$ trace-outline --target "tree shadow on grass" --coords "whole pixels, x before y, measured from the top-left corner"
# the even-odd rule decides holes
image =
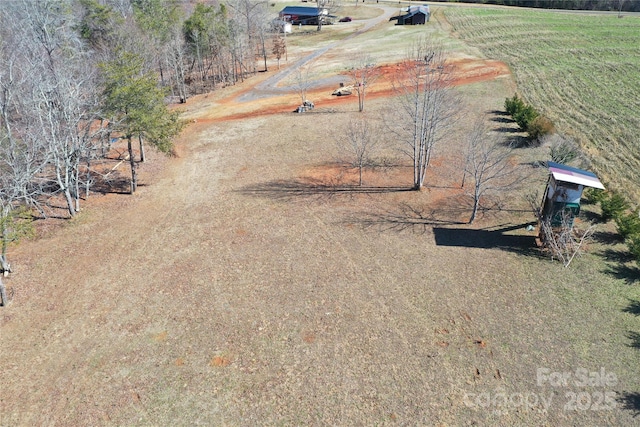
[[[39,206],[38,213],[34,213],[32,217],[34,221],[37,221],[49,219],[62,220],[66,220],[70,219],[68,208],[66,205],[47,203],[45,207]]]
[[[518,132],[520,131],[516,128],[506,126],[502,126],[494,129],[494,131],[502,133],[510,134],[511,133]],[[511,141],[511,138],[507,138],[508,141]],[[505,145],[510,145],[506,143],[505,143]]]
[[[603,223],[601,215],[598,214],[592,211],[593,210],[582,209],[579,216],[582,219],[587,222],[595,223],[599,223],[601,224]]]
[[[633,348],[640,349],[640,333],[632,331],[628,331],[626,335],[629,340],[631,341],[628,345],[628,346]]]
[[[620,243],[624,241],[619,234],[614,232],[608,231],[595,231],[593,235],[593,239],[598,242],[604,244],[610,245]]]
[[[502,115],[504,116],[498,116],[491,119],[493,122],[500,123],[510,123],[508,124],[515,123],[515,122],[513,119],[506,115]],[[515,128],[512,130],[516,130]]]
[[[624,392],[617,400],[622,405],[622,409],[625,410],[632,411],[634,418],[640,415],[640,393],[636,392]],[[627,345],[633,348],[640,349],[640,333],[632,331],[628,331],[626,335],[631,342]],[[634,314],[640,313],[640,305],[638,301],[633,301],[629,308],[630,308]]]
[[[608,248],[599,252],[599,254],[608,261],[625,264],[633,261],[633,257],[628,251],[624,250],[619,250]]]
[[[436,245],[489,249],[495,248],[524,254],[542,256],[540,252],[535,245],[535,240],[533,235],[506,234],[512,231],[523,229],[535,225],[535,222],[526,223],[515,225],[492,227],[481,229],[475,229],[463,227],[448,227],[467,225],[467,223],[457,219],[468,213],[468,209],[464,208],[433,209],[402,203],[396,209],[375,213],[365,212],[344,222],[352,224],[356,223],[366,228],[374,227],[381,231],[410,232],[418,234],[433,233]]]
[[[397,232],[408,231],[419,234],[424,234],[430,231],[434,225],[442,225],[465,224],[452,218],[458,217],[463,213],[467,211],[466,209],[437,209],[411,205],[407,203],[401,203],[394,209],[374,213],[370,212],[363,212],[356,216],[344,221],[351,224],[356,223],[366,228],[375,228],[381,231],[395,231]]]
[[[364,186],[332,184],[314,180],[303,180],[291,179],[289,180],[277,180],[246,186],[242,188],[239,192],[249,195],[277,200],[292,200],[298,198],[329,198],[341,195],[366,194],[377,194],[399,192],[414,191],[411,187],[383,186]]]
[[[623,312],[632,314],[638,316],[640,316],[640,301],[636,300],[629,299],[629,305],[622,310]]]
[[[534,223],[526,223],[512,226],[494,229],[445,228],[435,227],[433,229],[436,245],[441,246],[448,246],[487,249],[499,249],[526,255],[535,256],[543,256],[536,246],[534,236],[530,235],[506,234],[507,232],[525,228]]]
[[[635,267],[635,266],[623,263],[609,264],[603,272],[623,281],[630,285],[640,282],[640,268]]]
[[[94,192],[101,194],[130,194],[131,182],[130,178],[118,175],[111,177],[105,177],[101,179],[96,179],[96,180],[91,189]],[[141,182],[136,185],[139,187],[145,186]]]
[[[640,393],[636,392],[624,392],[621,397],[617,398],[619,404],[620,403],[623,410],[633,411],[634,418],[640,415]]]

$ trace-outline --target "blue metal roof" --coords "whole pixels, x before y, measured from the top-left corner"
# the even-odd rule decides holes
[[[596,188],[603,189],[605,188],[598,178],[597,175],[592,172],[576,168],[550,161],[548,160],[547,165],[552,175],[556,181],[562,181]]]
[[[280,13],[280,15],[315,16],[320,16],[320,9],[316,7],[292,6],[286,6]]]
[[[557,162],[548,161],[547,164],[549,168],[555,168],[560,169],[582,175],[591,176],[589,177],[597,178],[597,175],[593,172],[580,169],[562,164],[556,163]]]

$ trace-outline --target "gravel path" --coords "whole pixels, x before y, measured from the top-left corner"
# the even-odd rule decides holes
[[[382,6],[383,13],[377,17],[364,21],[364,26],[360,29],[348,35],[344,38],[314,51],[310,54],[301,58],[291,65],[258,84],[255,87],[252,91],[245,93],[238,97],[235,101],[240,103],[249,102],[295,92],[296,88],[292,85],[282,86],[281,82],[286,79],[303,66],[309,63],[334,48],[370,30],[381,23],[388,22],[389,18],[397,13],[397,8]],[[338,84],[344,80],[344,76],[337,75],[311,81],[309,89],[329,86]]]

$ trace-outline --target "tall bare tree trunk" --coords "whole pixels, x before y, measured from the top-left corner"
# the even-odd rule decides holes
[[[130,135],[127,139],[128,143],[128,148],[129,158],[131,170],[130,193],[133,194],[137,188],[137,164],[136,164],[132,147],[132,139]]]
[[[265,36],[263,32],[261,32],[262,51],[264,60],[264,70],[265,72],[268,71],[267,62],[267,56],[265,42]]]
[[[145,153],[144,148],[142,135],[140,133],[138,136],[139,141],[140,155],[140,161],[143,162],[145,161]]]
[[[0,302],[3,307],[6,307],[8,304],[8,300],[6,292],[6,289],[2,279],[2,275],[0,275]]]
[[[468,224],[472,224],[476,218],[477,214],[479,208],[480,196],[478,193],[478,189],[477,188],[474,194],[474,198],[472,211]]]
[[[64,171],[65,175],[63,178],[61,170],[60,172],[60,167],[56,165],[56,176],[58,184],[63,191],[64,196],[67,204],[67,208],[70,215],[72,218],[76,213],[74,200],[71,194],[70,184],[69,179],[69,171],[67,170]]]
[[[4,251],[6,247],[6,242],[3,242],[3,255],[0,255],[0,301],[3,307],[8,305],[8,299],[5,286],[3,282],[3,277],[6,277],[10,270],[9,264],[7,263],[4,255]]]

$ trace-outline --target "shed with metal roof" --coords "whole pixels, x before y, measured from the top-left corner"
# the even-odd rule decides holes
[[[541,215],[543,220],[550,218],[553,226],[560,226],[563,221],[569,220],[572,226],[573,220],[580,212],[580,202],[584,188],[587,187],[605,190],[604,186],[597,176],[592,172],[549,161],[547,164],[550,174],[544,195]]]

